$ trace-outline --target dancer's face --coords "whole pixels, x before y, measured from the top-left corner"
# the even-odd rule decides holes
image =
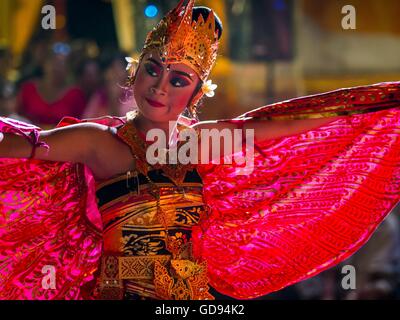
[[[176,64],[166,65],[162,63],[158,53],[150,53],[145,55],[141,61],[137,71],[133,90],[135,99],[140,113],[145,117],[155,122],[162,122],[175,121],[188,105],[191,101],[192,97],[200,82],[200,79],[193,69],[184,64]]]

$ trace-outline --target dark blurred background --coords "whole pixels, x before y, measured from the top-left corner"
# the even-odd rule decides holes
[[[400,11],[400,2],[395,0],[355,0],[351,1],[331,0],[320,1],[316,0],[204,0],[196,3],[213,7],[224,23],[224,32],[218,63],[212,75],[213,82],[220,84],[215,98],[206,100],[200,118],[207,119],[233,117],[253,108],[289,98],[352,86],[399,79],[400,69],[400,24],[396,14]],[[175,0],[0,0],[0,76],[4,87],[5,80],[11,83],[18,97],[18,112],[21,116],[28,115],[32,122],[53,126],[64,111],[76,116],[96,116],[104,113],[109,114],[123,115],[130,106],[120,106],[117,82],[127,77],[121,73],[125,55],[137,56],[141,50],[146,34],[168,10],[177,5]],[[56,101],[65,91],[76,104],[74,111],[63,105],[58,106],[59,113],[47,117],[35,116],[34,107],[24,101],[35,95],[35,88],[49,102]],[[350,3],[356,10],[356,30],[346,30],[342,29],[342,8]],[[48,3],[56,8],[56,30],[43,30],[41,23],[45,15],[40,11]],[[53,80],[50,66],[45,67],[46,61],[55,67]],[[44,80],[35,87],[29,84],[33,81]],[[44,111],[48,105],[43,104],[36,112]],[[55,53],[58,57],[52,62],[48,62]],[[7,84],[7,96],[12,88]],[[71,93],[68,88],[76,89]],[[37,96],[36,107],[40,100]]]
[[[215,98],[206,100],[200,114],[202,120],[234,117],[254,108],[285,99],[346,87],[400,79],[400,2],[396,0],[218,0],[203,0],[196,4],[210,6],[218,13],[224,24],[224,31],[219,58],[211,79],[219,85]],[[106,115],[123,116],[136,105],[122,87],[127,77],[125,56],[138,57],[147,33],[179,0],[0,0],[0,116],[5,116],[36,124],[44,128],[51,128],[63,117],[91,118]],[[311,279],[266,297],[266,299],[396,299],[400,297],[399,274],[399,215],[397,208],[383,223],[364,248],[346,262]],[[344,290],[341,286],[341,266],[353,264],[357,272],[357,290]],[[342,26],[342,8],[350,3],[356,10],[356,29],[344,30]],[[42,29],[42,19],[46,16],[41,11],[46,4],[54,6],[56,14],[56,30]]]

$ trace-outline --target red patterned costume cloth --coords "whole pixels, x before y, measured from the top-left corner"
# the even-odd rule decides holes
[[[198,165],[197,170],[203,182],[203,200],[209,211],[192,230],[194,253],[197,261],[207,261],[209,284],[221,293],[240,299],[246,299],[264,295],[313,276],[349,257],[365,243],[380,223],[400,199],[400,82],[393,82],[339,90],[319,95],[295,99],[256,109],[232,121],[241,122],[256,119],[264,120],[268,126],[268,119],[295,119],[341,115],[348,115],[313,130],[256,144],[253,171],[247,175],[237,175],[237,165]],[[102,218],[97,206],[95,192],[95,181],[89,169],[81,164],[51,162],[20,159],[0,159],[0,299],[93,299],[93,284],[102,253]],[[22,135],[37,145],[39,128],[5,118],[0,118],[0,131]],[[57,287],[53,290],[42,289],[43,269],[46,265],[55,266],[57,271]],[[95,121],[115,127],[125,123],[125,118],[106,118]],[[69,118],[61,122],[62,126],[80,121]]]

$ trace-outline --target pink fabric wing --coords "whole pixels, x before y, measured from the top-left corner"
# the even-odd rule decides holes
[[[35,160],[17,159],[0,159],[0,299],[92,299],[92,290],[93,274],[97,270],[102,248],[102,225],[96,202],[94,179],[89,169],[81,164],[65,163]],[[7,118],[0,118],[0,132],[14,133],[25,137],[33,144],[44,145],[38,141],[39,128]],[[123,120],[108,117],[92,121],[113,124],[123,123]],[[68,117],[61,122],[59,126],[80,122],[78,119]],[[51,273],[55,275],[55,289],[50,279]]]
[[[198,169],[204,184],[204,200],[209,208],[208,216],[193,231],[195,256],[208,262],[210,284],[222,293],[240,299],[256,298],[313,276],[349,257],[365,243],[380,223],[400,199],[400,94],[400,83],[383,83],[372,86],[344,89],[329,93],[296,99],[257,109],[238,118],[243,120],[255,118],[265,119],[317,117],[354,112],[352,116],[341,118],[321,127],[304,133],[265,142],[257,146],[252,174],[237,175],[238,165],[200,165]]]

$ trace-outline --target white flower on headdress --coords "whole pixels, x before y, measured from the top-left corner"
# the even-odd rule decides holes
[[[125,57],[126,62],[128,62],[128,65],[126,66],[126,70],[130,70],[135,71],[136,66],[139,62],[139,61],[130,57]]]
[[[125,57],[125,59],[128,63],[128,66],[127,64],[126,70],[130,70],[132,67],[135,61],[136,60],[130,57]]]
[[[216,90],[218,86],[217,85],[212,83],[212,80],[209,80],[204,83],[202,87],[202,92],[208,97],[214,97],[215,95],[215,90]]]

